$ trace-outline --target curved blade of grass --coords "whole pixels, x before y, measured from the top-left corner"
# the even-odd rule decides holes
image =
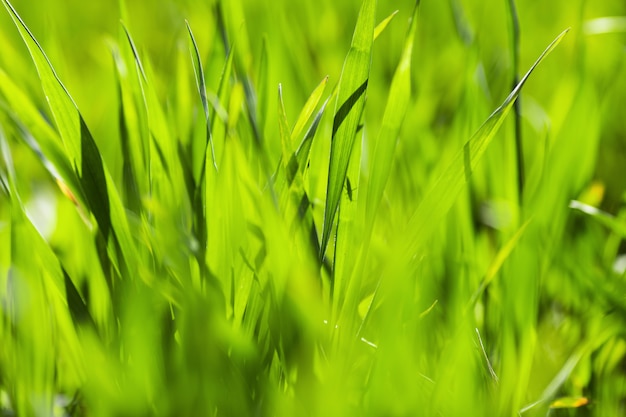
[[[405,243],[406,256],[410,259],[427,241],[436,228],[441,222],[469,180],[473,171],[476,167],[496,133],[511,109],[522,88],[536,67],[544,60],[547,55],[555,49],[569,30],[569,28],[560,34],[543,52],[505,100],[490,116],[479,129],[466,143],[426,193],[423,200],[412,217],[408,228],[407,239]]]
[[[11,153],[3,131],[0,126],[0,156],[4,160],[7,172],[7,186],[10,198],[11,212],[11,266],[8,287],[15,286],[19,290],[13,292],[9,289],[10,303],[22,311],[29,310],[29,312],[18,319],[22,332],[37,328],[50,321],[54,322],[53,326],[44,325],[41,331],[30,332],[33,345],[28,348],[55,345],[65,345],[58,353],[68,359],[67,363],[79,376],[82,372],[81,352],[70,317],[69,306],[65,297],[65,282],[58,259],[48,244],[39,233],[27,215],[17,188],[17,177]],[[23,349],[27,346],[21,345],[24,354],[38,356],[51,349]],[[41,364],[24,362],[21,365],[32,366],[36,372]],[[46,374],[40,373],[37,378],[46,378]],[[48,332],[52,326],[57,332]],[[27,305],[14,305],[28,301]],[[42,383],[42,379],[31,382]]]
[[[111,220],[109,196],[103,162],[94,140],[68,91],[62,83],[40,45],[15,10],[8,0],[2,0],[27,47],[38,71],[42,85],[69,158],[77,172],[90,209],[96,218],[101,232],[106,239],[109,235],[111,230]]]
[[[366,201],[366,227],[370,229],[390,173],[398,137],[408,106],[411,94],[411,64],[419,2],[417,2],[414,9],[400,62],[393,77],[380,131],[373,150],[369,173],[369,186]]]
[[[37,156],[68,197],[71,189],[72,200],[76,201],[76,195],[81,201],[84,206],[86,200],[82,193],[79,180],[66,154],[61,140],[57,133],[43,117],[41,113],[30,100],[6,74],[0,70],[0,91],[7,100],[8,107],[0,102],[0,107],[17,127],[21,133],[20,137]],[[19,117],[13,113],[12,109],[19,109],[20,113]]]
[[[384,113],[382,125],[373,148],[369,169],[369,184],[364,193],[365,215],[362,244],[356,260],[343,271],[351,271],[343,274],[338,270],[342,263],[337,262],[337,271],[334,282],[334,300],[336,308],[345,308],[345,311],[353,311],[361,300],[358,289],[362,283],[358,277],[362,276],[364,265],[364,261],[367,257],[368,249],[375,216],[387,181],[391,171],[397,140],[408,106],[411,94],[411,60],[416,29],[419,1],[417,1],[414,8],[405,39],[402,55],[393,77]],[[345,216],[347,212],[340,213]],[[359,215],[364,215],[362,210]]]
[[[213,142],[211,130],[211,126],[209,110],[209,104],[207,98],[204,72],[198,47],[191,28],[188,21],[185,22],[188,30],[190,46],[190,50],[193,63],[194,72],[197,86],[200,96],[204,112],[207,128],[207,141],[206,146],[210,147],[213,160],[213,164],[216,170],[218,169]],[[202,172],[204,172],[205,166],[203,163]]]
[[[97,221],[99,231],[105,244],[112,233],[118,244],[108,245],[109,259],[100,259],[113,265],[102,264],[106,271],[110,265],[118,270],[116,263],[117,256],[115,252],[119,249],[125,261],[125,266],[131,270],[136,270],[133,265],[137,262],[133,240],[127,221],[125,209],[113,181],[104,164],[96,144],[71,96],[62,83],[41,47],[8,0],[2,0],[29,51],[38,72],[43,89],[65,146],[65,151],[80,181],[80,186],[88,207]]]
[[[611,336],[610,330],[606,328],[595,332],[594,336],[587,339],[578,346],[564,363],[562,367],[546,387],[538,400],[525,406],[518,411],[520,415],[530,410],[555,398],[560,389],[570,376],[581,359],[587,355],[599,346],[606,342]]]
[[[377,0],[365,0],[362,4],[349,52],[345,60],[339,85],[333,124],[329,169],[321,246],[319,258],[323,259],[330,237],[337,211],[359,122],[361,118],[365,103],[365,95],[367,88],[371,63],[375,16]]]

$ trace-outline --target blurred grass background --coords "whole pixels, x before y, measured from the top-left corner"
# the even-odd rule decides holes
[[[15,195],[0,192],[0,264],[3,326],[0,359],[0,407],[5,415],[335,415],[486,415],[617,416],[626,413],[626,290],[624,258],[626,131],[622,108],[626,100],[626,4],[622,1],[516,1],[520,30],[519,68],[514,68],[511,18],[508,1],[421,1],[411,71],[412,95],[399,138],[391,172],[365,259],[359,258],[359,230],[343,255],[362,275],[333,276],[328,267],[318,265],[294,235],[291,221],[274,212],[263,166],[243,112],[240,81],[248,76],[256,89],[264,150],[272,168],[281,158],[278,87],[281,83],[286,117],[293,124],[310,94],[325,76],[329,76],[327,96],[339,80],[361,2],[357,0],[289,0],[80,2],[76,0],[14,0],[12,4],[39,42],[79,108],[118,187],[123,188],[125,159],[120,130],[118,79],[110,45],[117,45],[131,73],[120,18],[133,36],[173,139],[186,145],[199,136],[200,110],[184,19],[193,30],[203,62],[208,92],[217,95],[227,55],[219,20],[225,19],[226,37],[235,51],[235,70],[223,104],[231,120],[225,123],[223,170],[207,182],[209,250],[207,260],[211,284],[197,284],[203,268],[190,261],[193,244],[188,243],[192,203],[176,203],[172,189],[159,190],[137,217],[129,216],[137,247],[137,271],[112,273],[103,262],[102,248],[72,202],[65,198],[35,154],[25,145],[9,114],[26,117],[1,93],[3,131],[7,131],[20,196],[43,239],[16,232]],[[513,89],[515,72],[522,75],[555,36],[569,26],[571,32],[526,83],[521,96],[521,124],[526,180],[522,192],[518,188],[514,117],[510,115],[454,207],[407,265],[393,249],[407,235],[411,217],[436,175]],[[367,186],[368,140],[378,132],[413,8],[413,0],[378,1],[377,23],[397,9],[397,15],[374,44],[364,119],[359,191]],[[0,12],[0,67],[53,126],[40,78],[8,12]],[[304,185],[319,235],[322,226],[333,105],[329,105],[313,145]],[[57,300],[46,283],[27,287],[24,305],[31,314],[19,314],[20,277],[65,272],[65,294]],[[70,297],[71,279],[88,311],[82,320],[61,301]],[[332,280],[345,282],[356,309],[331,292]],[[587,204],[585,211],[569,207],[572,199]],[[3,181],[8,183],[9,163],[2,162]],[[171,165],[179,161],[172,155],[164,156]],[[173,185],[182,195],[184,184]]]

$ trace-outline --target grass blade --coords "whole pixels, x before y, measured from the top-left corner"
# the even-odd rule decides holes
[[[303,174],[309,155],[313,139],[317,131],[318,127],[327,105],[329,100],[327,99],[323,104],[306,133],[296,152],[295,156],[297,161],[300,174]]]
[[[207,98],[206,87],[203,67],[200,55],[196,41],[193,35],[192,30],[188,22],[186,22],[189,36],[190,48],[195,77],[203,108],[207,127],[207,142],[206,146],[210,148],[214,166],[216,170],[218,169],[213,142],[211,130],[211,126],[209,110],[209,104]],[[203,163],[202,172],[204,172],[205,166]]]
[[[543,52],[505,100],[491,115],[471,138],[465,144],[427,192],[423,200],[410,220],[408,238],[405,245],[406,255],[410,259],[415,253],[428,239],[453,205],[457,197],[468,182],[472,173],[501,125],[511,109],[522,88],[534,70],[545,58],[558,45],[569,30],[569,28],[560,34]],[[447,190],[443,194],[441,190]]]
[[[419,1],[415,6],[406,38],[401,59],[393,78],[383,118],[383,123],[377,139],[374,145],[369,172],[369,187],[366,202],[366,227],[371,228],[379,204],[387,181],[389,177],[397,142],[397,138],[407,110],[411,94],[411,63],[415,34]]]
[[[327,189],[327,197],[325,206],[320,258],[324,257],[331,234],[347,172],[350,157],[356,136],[358,126],[365,104],[365,95],[367,88],[371,63],[376,4],[376,0],[365,0],[362,5],[357,22],[350,50],[345,60],[339,85],[334,118]]]
[[[310,95],[299,115],[291,134],[292,140],[296,140],[300,139],[305,127],[318,105],[325,90],[329,76],[326,76]]]
[[[293,153],[293,148],[292,139],[284,105],[282,89],[282,85],[279,84],[278,93],[278,108],[279,130],[281,140],[282,152],[282,159],[287,181],[291,183],[296,172],[296,171],[290,168],[289,162],[291,161],[290,157]]]
[[[42,85],[68,155],[78,175],[90,209],[96,218],[101,232],[106,239],[109,235],[111,230],[111,218],[109,197],[103,163],[99,152],[94,140],[68,91],[62,83],[40,45],[10,3],[6,0],[2,0],[27,47],[39,73]]]
[[[374,32],[373,39],[375,40],[382,34],[389,24],[393,18],[397,15],[398,11],[399,10],[396,10],[390,15],[382,21],[375,27]]]

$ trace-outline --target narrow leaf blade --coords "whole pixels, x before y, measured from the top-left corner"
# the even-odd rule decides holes
[[[423,200],[410,220],[404,254],[410,259],[432,234],[437,226],[443,219],[471,177],[472,171],[477,165],[512,107],[522,88],[534,70],[545,58],[558,45],[569,30],[569,28],[560,34],[544,51],[501,105],[490,116],[479,129],[465,144],[427,192]],[[440,191],[445,189],[445,193]]]
[[[320,255],[323,258],[327,248],[346,176],[351,153],[355,141],[358,125],[361,118],[365,103],[365,94],[367,90],[371,61],[376,5],[376,0],[365,0],[362,5],[353,38],[351,47],[344,63],[338,91],[333,128],[328,181]]]

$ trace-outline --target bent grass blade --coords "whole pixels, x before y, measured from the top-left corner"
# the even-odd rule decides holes
[[[534,70],[556,47],[562,40],[569,30],[568,28],[555,38],[543,52],[509,95],[458,152],[452,161],[435,181],[414,213],[407,228],[408,232],[403,245],[403,251],[404,259],[411,259],[416,252],[423,246],[444,218],[469,180],[473,171],[478,164],[502,123],[511,109],[522,88]]]
[[[128,267],[138,261],[134,257],[135,249],[123,205],[112,179],[105,166],[97,146],[75,103],[56,73],[51,63],[38,42],[8,0],[2,0],[29,51],[38,72],[41,83],[61,136],[68,159],[73,163],[73,167],[80,180],[80,184],[88,206],[98,223],[99,231],[107,242],[112,233],[118,242]],[[109,246],[109,250],[115,250],[114,246]]]

